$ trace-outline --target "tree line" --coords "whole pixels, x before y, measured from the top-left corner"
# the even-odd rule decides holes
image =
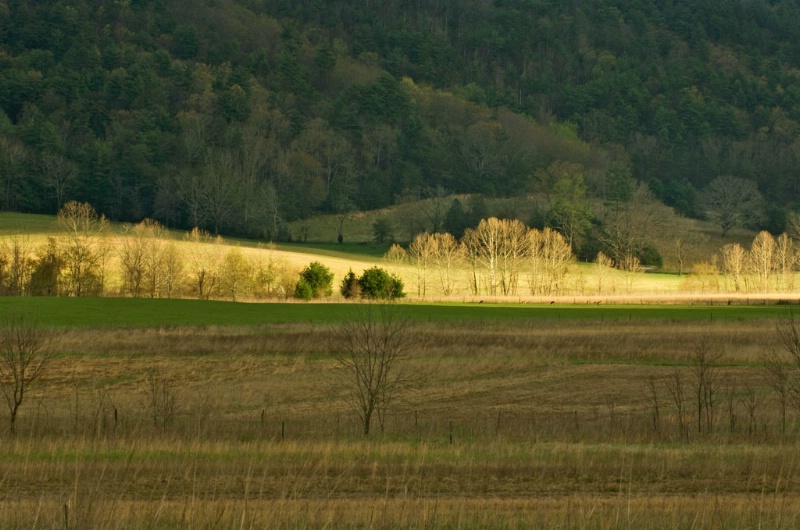
[[[112,295],[159,298],[181,297],[243,299],[291,298],[308,299],[332,296],[334,284],[343,297],[392,298],[405,296],[406,282],[412,282],[414,294],[420,298],[461,294],[497,296],[548,295],[602,293],[613,287],[614,269],[636,274],[646,270],[637,256],[630,253],[620,262],[600,250],[594,258],[591,273],[573,268],[576,257],[566,237],[552,227],[532,228],[517,219],[488,217],[465,229],[459,239],[449,232],[421,232],[405,247],[393,243],[384,257],[385,268],[374,267],[357,275],[353,271],[335,282],[333,272],[317,261],[301,270],[281,259],[275,252],[246,252],[239,246],[224,245],[222,238],[196,228],[184,234],[180,241],[173,238],[162,224],[150,219],[122,226],[121,234],[110,233],[107,220],[86,203],[68,202],[58,213],[59,233],[34,246],[26,235],[8,237],[0,250],[0,293],[7,296],[93,296]],[[800,262],[800,247],[787,232],[775,237],[763,230],[755,237],[749,250],[734,242],[723,246],[720,253],[693,265],[683,288],[703,292],[783,292],[795,289],[795,274]]]

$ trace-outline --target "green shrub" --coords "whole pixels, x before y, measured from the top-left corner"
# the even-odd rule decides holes
[[[332,287],[334,275],[329,268],[316,261],[309,264],[300,274],[301,279],[311,288],[311,298],[318,298],[331,295],[333,291]]]
[[[358,280],[358,284],[361,296],[367,298],[381,299],[398,298],[404,297],[403,284],[399,278],[378,267],[373,267],[364,271],[362,275]]]
[[[295,286],[294,295],[295,298],[304,300],[309,301],[314,297],[314,292],[311,286],[305,279],[301,277],[297,282]]]
[[[639,257],[640,261],[643,266],[656,267],[663,267],[663,258],[662,256],[656,247],[649,245],[643,248],[639,253]]]

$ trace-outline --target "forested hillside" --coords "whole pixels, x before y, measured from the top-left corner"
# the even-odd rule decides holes
[[[343,212],[380,207],[408,199],[452,193],[480,193],[497,197],[542,192],[567,199],[588,194],[616,200],[615,185],[630,178],[648,184],[658,197],[684,215],[699,214],[696,194],[717,176],[729,175],[754,181],[773,207],[765,227],[781,231],[785,213],[800,201],[800,8],[794,1],[740,0],[681,2],[646,0],[549,1],[545,0],[290,1],[286,0],[58,0],[50,2],[0,0],[0,209],[52,213],[69,200],[87,201],[112,219],[136,221],[149,216],[171,226],[276,238],[285,237],[285,222],[321,212]]]

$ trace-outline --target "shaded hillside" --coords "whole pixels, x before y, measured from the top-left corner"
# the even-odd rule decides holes
[[[286,222],[316,214],[379,208],[400,201],[458,193],[510,196],[532,192],[551,193],[567,167],[581,174],[588,193],[604,199],[609,193],[609,174],[628,173],[651,186],[660,198],[687,215],[695,213],[695,192],[721,173],[754,179],[775,207],[770,227],[780,229],[782,210],[795,202],[800,108],[798,77],[800,10],[794,2],[701,2],[682,7],[663,2],[605,1],[589,5],[543,1],[299,2],[246,0],[105,2],[85,0],[46,2],[0,1],[0,208],[52,214],[67,200],[88,201],[112,219],[133,221],[152,216],[170,226],[279,238],[286,236]]]

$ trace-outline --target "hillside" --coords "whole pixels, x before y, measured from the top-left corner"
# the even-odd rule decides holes
[[[0,209],[51,214],[69,200],[87,201],[113,220],[138,221],[148,216],[176,228],[204,227],[210,232],[287,239],[287,223],[322,213],[347,213],[455,193],[507,198],[537,192],[551,197],[564,174],[580,175],[590,200],[609,200],[614,175],[625,174],[651,188],[658,198],[685,215],[698,215],[697,193],[717,176],[730,174],[756,182],[769,203],[769,214],[757,225],[778,232],[797,201],[799,141],[800,6],[793,2],[768,0],[684,3],[607,0],[586,4],[526,0],[389,2],[248,0],[99,2],[90,0],[38,2],[11,0],[0,4]]]

